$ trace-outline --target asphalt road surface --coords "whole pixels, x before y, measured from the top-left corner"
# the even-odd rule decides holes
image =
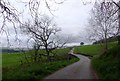
[[[94,72],[93,71],[90,64],[91,60],[87,57],[82,55],[74,54],[73,54],[73,50],[72,49],[70,53],[76,56],[81,59],[80,60],[80,61],[77,62],[66,67],[61,69],[50,75],[44,78],[47,79],[97,79]]]

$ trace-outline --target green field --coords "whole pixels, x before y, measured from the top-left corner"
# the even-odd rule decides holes
[[[102,49],[103,48],[99,45],[85,45],[87,46],[83,46],[75,47],[75,48],[74,52],[78,54],[80,54],[80,53],[89,55],[93,56],[97,54],[100,54]]]
[[[82,53],[83,54],[92,56],[102,54],[104,49],[103,50],[104,46],[105,45],[95,44],[93,45],[88,45],[75,47],[75,48],[74,52],[79,54]],[[108,44],[108,48],[110,49],[111,48],[117,44],[117,42],[112,42]]]
[[[5,53],[7,54],[2,54],[2,67],[7,67],[17,65],[21,64],[20,63],[20,59],[22,56],[22,54],[20,53],[12,53],[14,54],[10,53],[11,54],[7,53],[9,54]]]
[[[10,53],[2,54],[2,67],[6,67],[19,65],[21,60],[24,60],[25,55],[29,56],[30,55],[34,53],[34,51],[28,51],[30,52],[21,53],[23,52],[19,53]],[[66,56],[70,50],[69,48],[64,48],[66,49],[57,49],[53,52],[56,53],[56,58],[64,58],[65,54]],[[46,52],[42,50],[43,51],[40,51],[38,52],[42,54]]]

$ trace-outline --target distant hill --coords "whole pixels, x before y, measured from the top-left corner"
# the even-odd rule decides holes
[[[110,37],[106,40],[109,42],[112,42],[117,41],[118,36],[114,37]],[[104,40],[102,38],[101,40],[93,42],[93,44],[105,43],[104,42]]]
[[[18,49],[6,48],[2,48],[1,52],[2,50],[2,53],[12,53],[19,52],[28,51],[26,50]]]

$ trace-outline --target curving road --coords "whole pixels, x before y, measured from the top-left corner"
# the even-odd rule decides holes
[[[77,62],[73,64],[61,69],[62,70],[59,70],[52,74],[44,78],[47,79],[97,79],[93,71],[90,66],[90,62],[91,62],[89,58],[85,56],[76,54],[73,54],[73,50],[72,49],[70,53],[73,55],[78,56],[76,57],[80,58],[80,61]]]

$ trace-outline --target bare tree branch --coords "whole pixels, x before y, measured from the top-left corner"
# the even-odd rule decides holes
[[[5,31],[8,32],[5,28],[7,28],[4,26],[8,25],[5,23],[12,23],[12,24],[14,28],[15,34],[16,32],[15,38],[16,36],[16,40],[18,40],[17,33],[18,35],[17,31],[18,32],[19,27],[18,27],[15,25],[16,23],[23,24],[20,19],[20,16],[23,12],[18,11],[18,9],[12,5],[11,6],[11,1],[7,0],[0,0],[0,17],[3,21],[3,23],[1,27],[0,28],[0,34]],[[27,7],[28,6],[31,16],[32,17],[34,18],[37,12],[37,14],[40,14],[39,11],[39,9],[41,9],[40,5],[42,5],[41,2],[42,1],[44,2],[47,8],[52,15],[52,12],[50,11],[53,11],[51,8],[50,2],[54,2],[56,4],[61,4],[65,1],[61,0],[62,1],[57,3],[57,1],[53,0],[49,1],[49,0],[27,0],[29,1],[24,2],[26,1],[19,1],[21,2],[17,1],[17,2],[22,3]],[[26,12],[28,11],[23,10]]]

